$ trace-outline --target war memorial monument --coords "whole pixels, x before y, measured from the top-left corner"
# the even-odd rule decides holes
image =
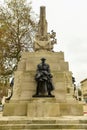
[[[45,7],[41,5],[40,10],[40,19],[38,23],[38,30],[35,37],[34,42],[34,47],[33,45],[34,52],[23,52],[22,55],[20,62],[18,64],[18,68],[15,74],[14,84],[13,95],[9,103],[5,103],[2,119],[1,117],[0,122],[0,130],[35,130],[35,129],[39,130],[43,129],[44,130],[56,129],[63,130],[68,130],[66,129],[73,130],[77,129],[80,130],[86,130],[87,128],[86,121],[87,123],[86,117],[83,116],[83,108],[82,104],[75,100],[72,96],[72,73],[73,72],[69,71],[69,67],[68,63],[64,59],[64,52],[60,51],[61,52],[54,52],[53,50],[53,46],[56,42],[56,33],[53,31],[50,33],[47,32],[47,25]],[[66,92],[68,88],[69,92]]]

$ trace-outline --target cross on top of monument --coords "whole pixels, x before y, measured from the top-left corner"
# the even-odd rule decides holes
[[[53,46],[56,42],[57,44],[57,42],[56,38],[55,40],[56,34],[52,29],[51,33],[48,33],[47,30],[47,24],[48,24],[46,20],[46,9],[45,11],[46,7],[45,6],[41,6],[40,9],[40,19],[38,23],[38,30],[35,37],[34,46],[34,50],[37,51],[44,50],[48,51],[52,51],[53,50]]]

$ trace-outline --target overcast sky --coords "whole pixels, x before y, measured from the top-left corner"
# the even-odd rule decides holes
[[[38,15],[39,13],[39,9],[41,5],[45,5],[46,7],[46,18],[48,22],[48,31],[49,33],[52,29],[56,32],[57,36],[57,44],[54,49],[56,50],[54,51],[63,51],[65,55],[65,61],[68,61],[69,63],[69,70],[72,71],[73,75],[76,79],[76,82],[78,86],[79,82],[86,78],[87,78],[87,0],[32,0],[33,11],[34,10]]]

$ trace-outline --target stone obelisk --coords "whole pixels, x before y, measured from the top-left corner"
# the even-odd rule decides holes
[[[47,35],[47,23],[46,18],[45,7],[44,6],[40,8],[40,19],[38,25],[38,33],[40,36],[44,36]]]
[[[77,103],[73,101],[73,104],[71,100],[67,100],[67,88],[69,88],[71,92],[72,82],[72,73],[73,72],[69,71],[69,67],[68,62],[67,63],[64,59],[64,52],[53,52],[53,46],[56,42],[55,35],[56,37],[56,33],[53,31],[52,30],[51,34],[47,32],[47,25],[45,8],[46,7],[42,6],[40,8],[40,19],[38,23],[38,30],[36,36],[35,35],[34,45],[33,50],[34,48],[34,52],[23,52],[22,55],[20,62],[18,64],[18,68],[16,72],[15,71],[14,87],[13,92],[13,96],[9,103],[6,103],[4,107],[4,110],[3,115],[6,116],[19,116],[38,117],[57,117],[63,115],[82,115],[83,113],[82,105]],[[56,96],[52,98],[42,98],[44,97],[36,98],[31,96],[35,94],[36,88],[35,76],[36,72],[37,64],[39,64],[42,57],[43,57],[47,60],[45,61],[50,65],[52,76],[53,74],[53,83],[55,87],[55,89],[52,94]]]

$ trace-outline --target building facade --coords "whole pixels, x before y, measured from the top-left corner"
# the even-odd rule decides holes
[[[87,103],[87,78],[85,79],[80,82],[81,84],[81,88],[84,101]]]

